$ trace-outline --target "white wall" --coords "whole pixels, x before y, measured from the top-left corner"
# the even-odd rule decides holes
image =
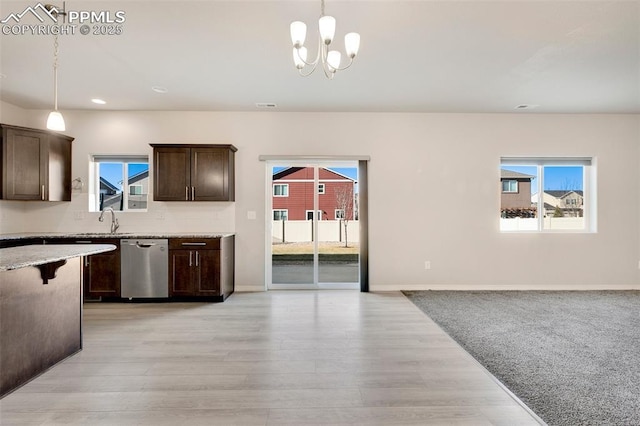
[[[265,165],[257,159],[261,155],[369,155],[370,221],[370,290],[465,288],[638,288],[640,249],[639,171],[640,115],[440,114],[164,112],[64,112],[69,135],[75,136],[73,174],[87,180],[89,154],[151,154],[149,143],[233,143],[238,149],[236,156],[236,203],[150,203],[148,214],[128,213],[121,218],[123,232],[135,230],[171,230],[236,231],[236,283],[238,291],[264,289],[265,226]],[[497,180],[500,156],[596,156],[598,171],[598,232],[593,234],[504,234],[499,232],[499,189]],[[17,222],[14,230],[105,230],[93,214],[86,213],[86,193],[75,193],[71,204],[29,203],[24,226]],[[35,111],[30,114],[30,126],[43,127],[47,111]],[[248,211],[257,211],[257,220],[248,219]],[[76,212],[85,212],[85,220],[75,220]],[[424,270],[424,260],[430,260],[432,269]],[[166,219],[157,219],[164,210]],[[622,207],[618,200],[629,200]]]

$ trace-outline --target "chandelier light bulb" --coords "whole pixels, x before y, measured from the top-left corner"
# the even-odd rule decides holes
[[[334,17],[325,15],[319,19],[319,30],[322,41],[327,45],[331,43],[334,37],[335,33],[336,25],[336,21]]]
[[[300,47],[299,49],[294,47],[293,50],[293,55],[294,63],[297,69],[301,69],[305,67],[305,62],[307,59],[307,49],[304,47]]]
[[[360,34],[353,32],[345,35],[345,47],[346,53],[349,58],[354,58],[357,54],[359,49],[360,43]]]
[[[332,50],[328,52],[327,59],[327,63],[331,72],[335,72],[340,66],[341,59],[341,55],[340,51]]]
[[[303,45],[306,37],[306,23],[299,21],[295,21],[291,23],[290,28],[291,39],[294,47],[298,48]]]

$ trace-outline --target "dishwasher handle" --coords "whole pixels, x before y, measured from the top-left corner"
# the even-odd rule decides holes
[[[155,243],[144,243],[136,242],[136,246],[139,248],[150,248],[156,245]]]

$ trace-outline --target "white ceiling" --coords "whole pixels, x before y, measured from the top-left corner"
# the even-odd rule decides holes
[[[342,39],[346,32],[355,31],[361,33],[361,50],[353,66],[329,81],[318,70],[308,78],[299,77],[293,65],[289,31],[290,21],[303,20],[309,25],[310,55],[314,54],[320,1],[66,1],[66,10],[111,11],[123,10],[126,14],[122,35],[103,36],[74,34],[60,37],[59,99],[60,109],[255,111],[257,102],[276,102],[278,111],[482,112],[516,112],[516,105],[539,105],[532,113],[640,113],[640,1],[458,1],[326,0],[326,13],[337,18],[337,49],[344,51]],[[53,36],[0,35],[0,99],[28,109],[51,109],[53,94]],[[1,0],[0,19],[36,4],[38,0],[14,2]],[[89,99],[97,96],[109,102],[104,106],[93,105]],[[167,87],[168,93],[159,95],[150,89],[156,85]]]

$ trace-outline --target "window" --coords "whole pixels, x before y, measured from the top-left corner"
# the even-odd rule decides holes
[[[321,184],[323,183],[319,184],[318,185],[318,194],[325,194],[325,184]]]
[[[288,197],[288,193],[289,185],[287,184],[274,184],[273,187],[273,195],[276,197]]]
[[[336,209],[335,212],[335,219],[337,220],[346,218],[345,217],[345,213],[343,209]]]
[[[309,220],[313,220],[313,210],[306,210],[306,219]],[[320,210],[318,210],[316,214],[316,216],[318,220],[322,220],[322,211]]]
[[[595,187],[595,170],[592,158],[501,158],[501,183],[502,189],[500,211],[500,231],[572,232],[596,232],[595,222],[595,193],[590,190]],[[517,190],[513,191],[513,184],[507,182],[517,183]]]
[[[503,180],[502,183],[502,192],[507,193],[517,193],[518,191],[518,181],[514,180]]]
[[[275,221],[284,220],[288,220],[288,210],[284,209],[280,209],[276,210],[273,210],[273,220]]]
[[[142,195],[143,193],[143,189],[142,185],[129,185],[129,194],[132,195]]]
[[[146,211],[148,202],[149,174],[148,156],[94,156],[90,164],[92,180],[90,187],[90,211],[101,211],[110,207],[117,211]]]

